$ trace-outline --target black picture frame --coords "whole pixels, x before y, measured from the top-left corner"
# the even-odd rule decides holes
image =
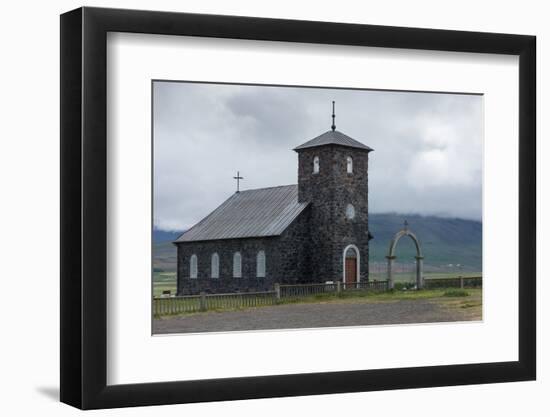
[[[274,19],[96,8],[84,7],[61,15],[61,306],[60,310],[61,330],[61,401],[82,409],[89,409],[321,394],[532,380],[536,378],[536,132],[536,38],[532,36]],[[107,91],[106,50],[108,32],[121,32],[362,46],[518,55],[519,62],[519,361],[506,362],[264,376],[107,386],[107,287],[106,283],[107,205],[107,124],[106,95]]]

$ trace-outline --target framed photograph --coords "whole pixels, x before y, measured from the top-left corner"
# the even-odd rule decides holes
[[[82,409],[182,403],[533,380],[536,376],[536,335],[535,36],[225,16],[92,8],[81,8],[61,15],[61,401]]]

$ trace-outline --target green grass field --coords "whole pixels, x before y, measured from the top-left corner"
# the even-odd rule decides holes
[[[477,277],[482,276],[482,272],[462,272],[464,273],[451,272],[447,273],[443,272],[424,272],[423,276],[427,279],[441,279],[456,278],[460,276],[465,278],[472,277]],[[394,282],[414,282],[416,279],[416,273],[406,272],[408,273],[394,273]],[[371,272],[368,277],[372,280],[387,280],[387,273],[381,273]]]
[[[482,313],[482,289],[470,289],[462,290],[454,288],[440,288],[436,289],[414,291],[396,290],[384,292],[360,291],[343,292],[339,294],[330,293],[318,294],[296,298],[281,299],[275,304],[340,303],[390,303],[403,301],[426,300],[452,310],[458,309],[471,319],[481,319]],[[155,300],[166,307],[158,309],[161,313],[154,314],[158,318],[166,316],[198,314],[204,314],[199,311],[199,297],[181,298]],[[230,299],[220,299],[208,307],[207,312],[217,312],[241,310],[246,310],[256,308],[261,308],[266,305],[271,306],[272,302],[263,302],[239,301],[233,298]],[[244,294],[242,298],[246,300],[254,298]]]
[[[466,309],[465,312],[474,319],[480,319],[482,306],[481,297],[483,290],[470,288],[463,290],[452,288],[439,288],[416,291],[396,289],[392,291],[379,292],[371,291],[351,291],[338,294],[330,293],[318,294],[302,297],[282,299],[277,304],[302,303],[363,302],[369,303],[386,302],[397,302],[401,300],[429,300],[450,309]],[[239,310],[251,308],[259,308],[265,301],[258,303],[244,294],[245,301],[239,301],[234,298],[215,300],[209,302],[211,306],[207,311],[218,311]],[[172,295],[176,293],[176,272],[155,272],[153,280],[153,294],[155,298],[161,296],[163,291],[169,290]],[[185,299],[174,299],[154,302],[190,304],[185,308],[176,308],[167,315],[180,314],[198,314],[199,302],[198,298],[187,298]],[[437,279],[456,278],[457,274],[447,273],[426,273],[424,277]],[[407,274],[395,274],[396,283],[414,282],[415,277],[408,273]],[[481,276],[481,273],[466,273],[463,277]],[[381,280],[387,278],[382,275],[378,277],[371,273],[370,278]],[[177,313],[182,310],[192,310],[185,313]],[[166,313],[160,313],[163,317]]]
[[[480,302],[477,305],[481,306],[481,299],[482,289],[476,289],[458,290],[454,288],[437,288],[439,289],[419,290],[397,290],[380,292],[366,291],[357,291],[343,292],[337,295],[332,293],[318,294],[297,299],[281,300],[280,304],[297,303],[339,302],[358,302],[358,301],[371,303],[382,302],[395,302],[403,300],[422,300],[431,299],[439,302],[446,303],[451,297],[456,298],[462,297],[471,301],[477,300]]]
[[[153,296],[156,297],[162,295],[162,292],[167,290],[171,291],[171,294],[175,294],[176,290],[176,272],[154,272],[153,281]],[[424,278],[435,278],[439,279],[446,278],[455,278],[459,275],[455,273],[442,273],[434,272],[432,273],[428,272],[424,274]],[[414,282],[416,278],[414,274],[408,273],[397,273],[394,277],[395,282]],[[385,273],[370,273],[370,280],[384,280],[387,278]],[[462,277],[471,277],[482,276],[481,272],[475,273],[463,273]]]
[[[171,295],[176,293],[176,272],[153,272],[153,297],[161,296],[163,291],[167,290],[171,291]]]

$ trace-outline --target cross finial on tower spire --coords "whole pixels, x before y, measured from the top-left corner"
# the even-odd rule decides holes
[[[335,101],[332,101],[332,125],[331,127],[332,131],[335,131],[336,128],[335,123]]]

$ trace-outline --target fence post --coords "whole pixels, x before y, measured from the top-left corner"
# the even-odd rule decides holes
[[[341,292],[341,281],[337,281],[337,293],[340,294]]]
[[[459,276],[460,284],[460,288],[463,289],[464,289],[464,278],[461,276]]]
[[[281,294],[280,285],[279,283],[275,283],[274,286],[275,294],[277,302],[281,299]]]
[[[206,303],[206,296],[205,292],[200,292],[200,311],[206,311],[207,308]]]

